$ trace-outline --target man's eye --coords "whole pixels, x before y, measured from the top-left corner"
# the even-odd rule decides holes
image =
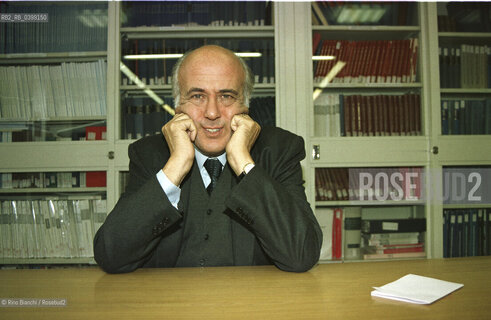
[[[221,99],[225,101],[231,101],[236,99],[235,96],[228,94],[223,94],[222,96],[221,94]]]
[[[191,96],[191,99],[198,100],[200,100],[204,98],[204,95],[200,94],[195,94]]]

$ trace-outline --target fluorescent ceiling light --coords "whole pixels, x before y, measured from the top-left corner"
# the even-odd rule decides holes
[[[179,59],[184,54],[139,54],[135,55],[124,55],[123,58],[127,60],[141,60],[162,59]],[[244,58],[257,58],[262,56],[262,54],[257,52],[239,52],[241,53],[236,53],[237,56]]]
[[[254,58],[261,57],[262,55],[261,53],[255,52],[240,52],[238,53],[234,53],[238,56],[244,58]]]
[[[333,60],[337,57],[333,56],[314,56],[313,55],[312,60]]]
[[[158,59],[176,59],[180,58],[184,54],[142,54],[138,55],[127,55],[123,56],[124,59],[131,60],[139,60]]]

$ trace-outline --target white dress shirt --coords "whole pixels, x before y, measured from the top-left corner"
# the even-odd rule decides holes
[[[163,171],[164,170],[159,170],[156,176],[163,190],[167,196],[172,205],[177,209],[177,206],[180,199],[181,190],[179,186],[174,185],[168,178]],[[198,165],[205,188],[211,183],[211,179],[205,167],[204,166],[204,162],[209,158],[204,155],[195,147],[195,158]],[[222,155],[216,157],[222,165],[222,171],[227,161],[225,151]]]

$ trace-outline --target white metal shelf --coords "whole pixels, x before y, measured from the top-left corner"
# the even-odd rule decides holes
[[[200,39],[207,38],[274,38],[274,26],[218,26],[199,26],[193,27],[179,26],[143,27],[126,27],[120,28],[121,34],[124,34],[127,39],[189,39],[196,38]]]
[[[403,200],[399,201],[393,200],[380,201],[376,200],[368,200],[364,201],[356,200],[345,200],[341,201],[316,201],[315,204],[316,207],[336,207],[359,206],[406,206],[423,205],[427,204],[422,200]]]
[[[0,188],[0,194],[7,194],[34,193],[46,194],[59,193],[82,193],[93,192],[97,193],[106,192],[106,187],[73,187],[71,188],[11,188],[7,189],[3,188]]]
[[[83,52],[61,52],[39,53],[20,53],[4,54],[0,54],[0,65],[5,64],[11,65],[12,64],[32,64],[36,63],[40,64],[49,63],[76,62],[83,62],[92,61],[100,59],[107,59],[107,51],[87,51]]]

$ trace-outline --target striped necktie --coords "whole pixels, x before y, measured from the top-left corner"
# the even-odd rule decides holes
[[[219,160],[215,158],[209,158],[205,161],[204,166],[211,178],[211,182],[207,188],[207,191],[210,196],[213,189],[214,189],[216,185],[222,170],[222,166]]]

